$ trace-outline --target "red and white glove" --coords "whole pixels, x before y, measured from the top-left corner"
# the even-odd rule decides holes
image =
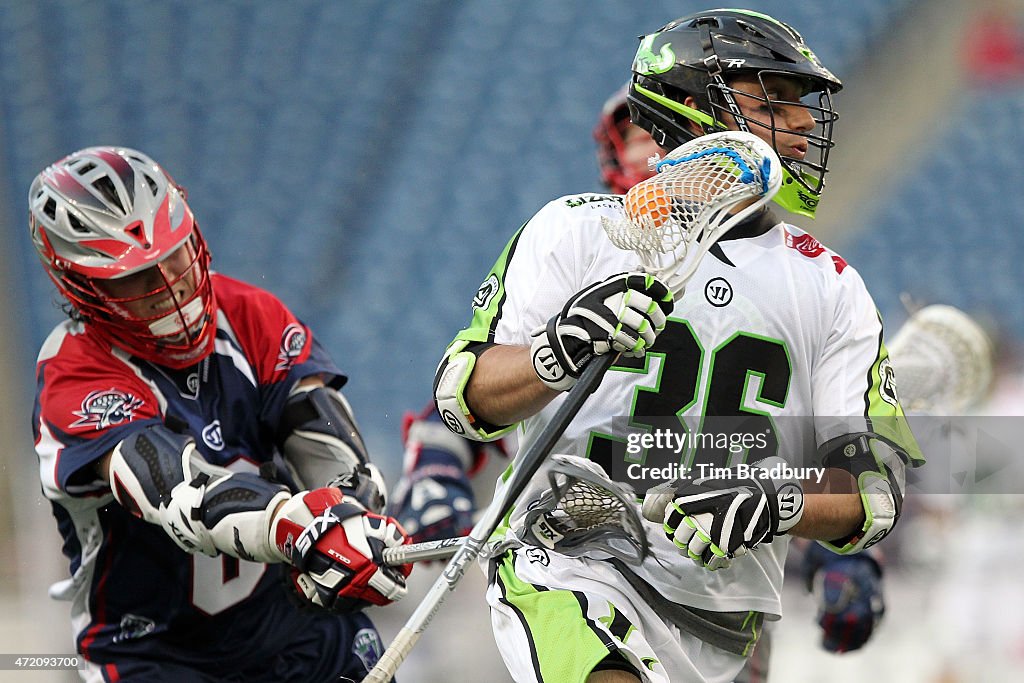
[[[294,567],[291,577],[296,590],[312,604],[333,611],[341,612],[361,609],[370,605],[385,605],[400,599],[406,594],[406,578],[412,571],[411,563],[395,567],[384,566],[382,555],[384,548],[401,546],[409,540],[397,520],[368,512],[355,498],[348,498],[337,488],[329,487],[299,493],[283,504],[276,516],[271,531],[271,537],[282,557]]]

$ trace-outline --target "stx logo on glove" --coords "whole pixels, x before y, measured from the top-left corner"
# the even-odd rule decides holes
[[[304,529],[295,542],[295,550],[302,555],[306,555],[320,537],[334,526],[340,524],[341,520],[329,509],[322,514],[318,516]]]
[[[534,537],[550,549],[554,549],[556,544],[565,536],[553,528],[545,515],[541,515],[531,527]]]

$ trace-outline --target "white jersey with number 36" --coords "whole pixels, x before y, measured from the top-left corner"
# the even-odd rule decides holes
[[[753,435],[771,433],[776,437],[749,450],[721,451],[706,464],[726,465],[776,455],[803,466],[811,464],[817,445],[846,433],[867,430],[865,417],[895,416],[899,411],[876,309],[857,271],[807,233],[767,215],[738,227],[705,256],[682,296],[677,298],[667,326],[644,359],[619,359],[558,442],[553,451],[591,457],[642,494],[652,483],[644,472],[673,463],[691,467],[690,476],[700,476],[701,458],[683,448],[640,449],[639,435],[650,434],[678,414],[690,433],[708,430],[715,416],[745,416],[744,429]],[[614,247],[604,233],[600,217],[623,218],[621,196],[585,194],[560,198],[547,204],[512,238],[475,298],[473,322],[456,339],[512,345],[530,345],[532,331],[546,324],[578,290],[615,274],[639,269],[637,255]],[[784,536],[737,560],[727,569],[712,573],[681,557],[656,524],[648,527],[655,551],[635,572],[671,601],[707,610],[781,613],[779,597],[788,538]],[[561,403],[560,397],[520,426],[520,447],[529,445]]]

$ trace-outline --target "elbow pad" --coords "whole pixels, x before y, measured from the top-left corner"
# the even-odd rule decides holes
[[[296,387],[288,398],[282,417],[280,446],[285,458],[297,474],[301,488],[312,489],[327,485],[339,488],[348,496],[356,498],[371,512],[380,512],[386,507],[386,486],[378,469],[368,461],[367,451],[348,403],[339,392],[327,387]]]
[[[276,508],[292,496],[285,486],[269,482],[252,473],[235,473],[205,461],[196,449],[193,440],[159,425],[139,431],[120,442],[113,451],[108,472],[110,486],[116,500],[133,515],[161,527],[176,544],[187,552],[214,556],[221,552],[243,560],[259,562],[279,562],[285,559],[271,539],[271,521]]]
[[[501,426],[491,425],[473,415],[466,401],[465,391],[474,369],[478,355],[491,346],[491,344],[474,344],[459,340],[451,345],[439,365],[435,375],[434,389],[435,401],[438,412],[447,428],[457,435],[477,441],[493,441],[510,432],[516,425]]]
[[[901,514],[905,485],[905,468],[909,455],[875,433],[867,432],[859,434],[844,436],[826,443],[822,448],[824,452],[823,464],[827,467],[845,470],[856,479],[865,517],[864,525],[849,537],[827,541],[819,541],[820,545],[838,554],[853,554],[871,547],[883,539],[894,528]]]

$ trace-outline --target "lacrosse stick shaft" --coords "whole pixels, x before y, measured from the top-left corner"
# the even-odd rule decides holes
[[[457,552],[459,546],[466,538],[462,536],[411,544],[390,548],[385,548],[382,553],[384,564],[388,566],[395,566],[410,563],[448,559]]]
[[[468,567],[479,555],[490,536],[497,529],[509,508],[524,491],[569,424],[574,419],[586,400],[598,387],[605,373],[615,360],[616,354],[598,355],[590,361],[579,379],[538,437],[519,457],[510,479],[484,512],[470,533],[458,547],[457,551],[411,616],[362,683],[386,683],[391,680],[404,660],[434,617],[449,592],[455,589]]]

